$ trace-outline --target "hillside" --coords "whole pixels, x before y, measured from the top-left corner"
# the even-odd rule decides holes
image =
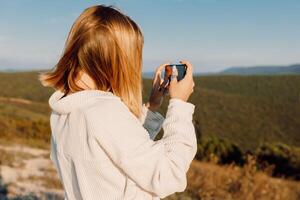
[[[38,73],[35,71],[29,71],[27,72],[20,72],[10,73],[0,72],[0,87],[2,88],[0,92],[0,96],[7,97],[12,97],[25,99],[46,103],[47,99],[53,90],[54,89],[46,88],[42,87],[37,78]]]
[[[266,142],[281,142],[291,145],[300,146],[300,136],[299,132],[300,128],[300,76],[295,76],[283,75],[281,76],[217,76],[195,77],[196,87],[189,101],[196,105],[194,117],[194,122],[197,132],[199,138],[207,138],[214,136],[227,139],[239,145],[244,151],[249,150],[253,150],[260,144]],[[31,126],[29,121],[33,118],[39,120],[47,126],[48,115],[50,111],[47,103],[49,97],[53,91],[53,89],[42,87],[37,80],[37,72],[23,72],[21,73],[0,73],[0,86],[2,89],[0,92],[0,97],[11,97],[31,100],[32,104],[20,105],[12,100],[9,104],[0,99],[0,112],[4,119],[0,121],[0,126],[8,128],[12,122],[14,126],[19,126],[12,121],[18,119],[27,126]],[[144,79],[144,102],[148,99],[151,83],[151,79]],[[159,111],[165,115],[166,112],[168,96]]]
[[[219,73],[219,74],[244,75],[269,75],[288,74],[300,74],[300,64],[294,64],[296,65],[284,66],[263,66],[243,67],[232,67],[224,70]]]
[[[220,138],[225,138],[239,145],[244,151],[253,150],[260,144],[267,142],[282,142],[291,145],[300,146],[300,108],[299,104],[300,84],[300,76],[209,76],[207,77],[196,77],[195,82],[196,86],[192,95],[189,101],[196,105],[194,117],[194,123],[197,129],[198,137],[207,138],[207,137],[216,136]],[[161,111],[165,112],[167,104],[167,98]],[[146,80],[146,86],[150,86],[150,80]],[[146,87],[146,92],[150,89]]]

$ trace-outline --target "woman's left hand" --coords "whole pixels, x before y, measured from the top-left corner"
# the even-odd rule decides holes
[[[166,65],[170,64],[171,63],[166,63],[161,65],[156,69],[155,74],[152,83],[152,88],[149,100],[150,101],[146,103],[147,108],[153,111],[157,110],[161,105],[162,104],[163,96],[166,94],[167,90],[165,87],[167,85],[168,81],[166,79],[165,81],[161,78],[161,74],[162,70],[164,70]]]

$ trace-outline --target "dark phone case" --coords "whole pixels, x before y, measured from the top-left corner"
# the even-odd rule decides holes
[[[164,76],[164,80],[168,80],[168,82],[166,86],[165,86],[167,90],[166,91],[167,95],[169,93],[168,91],[170,84],[172,72],[172,67],[175,65],[177,69],[178,72],[177,81],[179,81],[184,78],[185,74],[186,74],[186,70],[187,66],[184,64],[172,64],[170,65],[166,65],[165,67]],[[169,73],[170,71],[169,75],[167,75],[169,70]],[[159,88],[159,91],[161,91],[161,88]]]
[[[177,69],[178,73],[177,80],[179,81],[184,78],[184,77],[186,74],[186,70],[187,66],[184,64],[169,64],[171,65],[166,65],[165,70],[165,78],[168,78],[170,82],[171,78],[171,75],[170,75],[167,77],[166,77],[167,75],[167,68],[170,67],[172,72],[172,67],[175,65]]]
[[[171,65],[166,65],[165,67],[164,76],[164,80],[168,80],[168,82],[166,86],[165,85],[166,89],[166,94],[168,95],[169,84],[171,80],[172,70],[172,66],[174,66],[175,65],[177,69],[178,73],[177,80],[179,81],[184,78],[184,77],[186,74],[186,70],[187,66],[184,64],[169,64]],[[170,72],[168,76],[167,74],[168,70]],[[161,88],[159,88],[159,91],[161,91]]]

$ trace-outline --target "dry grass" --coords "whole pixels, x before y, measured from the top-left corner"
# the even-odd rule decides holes
[[[26,159],[34,158],[34,156],[30,154],[23,152],[12,152],[1,149],[0,150],[0,165],[4,165],[12,167],[20,167],[24,165],[23,160]]]
[[[42,183],[43,187],[50,189],[59,189],[59,190],[63,189],[63,187],[58,177],[57,178],[57,174],[56,170],[51,168],[51,169],[44,170],[44,176],[42,178]]]
[[[51,174],[48,173],[43,176],[30,176],[26,178],[20,178],[17,180],[22,181],[29,182],[27,181],[33,182],[45,188],[50,189],[59,189],[59,190],[63,189],[63,188],[60,181],[56,178],[56,174],[55,173],[51,175]]]
[[[296,200],[300,199],[300,184],[298,182],[275,178],[271,178],[268,174],[269,172],[256,171],[256,163],[254,159],[248,156],[247,164],[242,168],[235,166],[236,165],[221,166],[211,163],[204,163],[194,160],[188,172],[188,183],[187,192],[190,193],[192,197],[198,197],[195,199],[208,200]]]
[[[10,153],[4,150],[1,150],[0,148],[0,165],[3,165],[12,166],[12,165],[15,161],[15,160],[14,156]]]

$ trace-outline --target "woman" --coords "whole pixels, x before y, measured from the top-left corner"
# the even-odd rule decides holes
[[[51,152],[50,157],[56,167],[65,191],[65,199],[72,200],[134,200],[146,200],[163,198],[173,193],[184,191],[187,185],[186,174],[190,164],[197,151],[197,143],[192,118],[195,106],[187,101],[193,90],[194,85],[192,73],[192,65],[187,61],[181,61],[188,66],[185,78],[178,82],[176,77],[171,80],[168,91],[170,98],[166,118],[157,112],[167,88],[160,77],[164,64],[157,68],[154,79],[149,102],[142,104],[142,59],[143,37],[139,28],[136,23],[120,11],[112,6],[98,5],[85,9],[76,20],[69,33],[62,56],[53,70],[39,76],[44,86],[49,86],[56,89],[49,99],[49,104],[52,110],[50,121],[52,134],[51,139]],[[161,140],[153,141],[156,135],[162,127],[165,133]]]

